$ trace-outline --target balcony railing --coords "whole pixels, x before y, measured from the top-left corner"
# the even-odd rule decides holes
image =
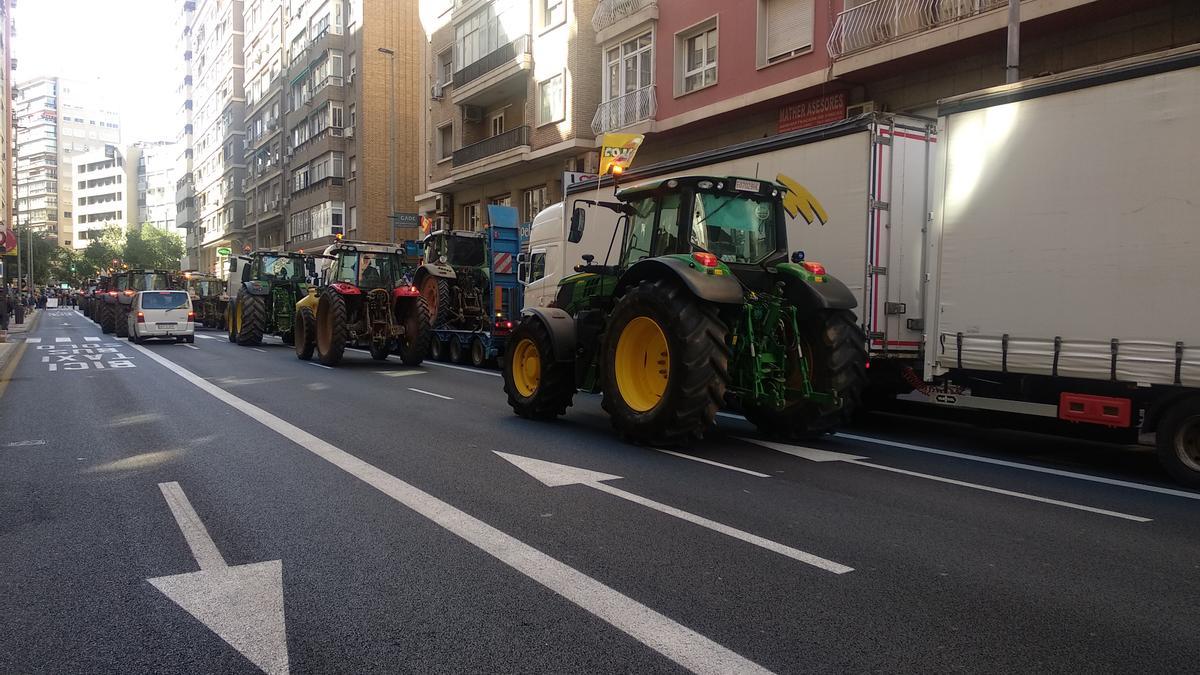
[[[523,35],[507,44],[502,46],[474,62],[455,72],[453,76],[453,82],[456,87],[461,87],[491,71],[515,59],[519,55],[529,53],[530,41],[528,35]]]
[[[466,164],[519,147],[529,145],[529,126],[521,126],[462,148],[453,152],[452,166],[458,166]]]
[[[954,22],[1007,5],[1009,0],[874,0],[841,12],[838,16],[827,45],[830,56],[836,59],[851,53],[871,48],[911,35]]]
[[[657,6],[657,0],[601,0],[592,16],[592,24],[594,31],[599,32],[613,25],[619,21],[644,9]]]
[[[648,120],[653,119],[656,113],[656,104],[655,85],[650,85],[602,103],[598,108],[592,122],[592,131],[597,134],[613,131]]]

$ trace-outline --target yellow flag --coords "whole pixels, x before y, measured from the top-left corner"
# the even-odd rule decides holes
[[[644,135],[640,134],[616,133],[606,133],[602,139],[602,149],[600,159],[599,175],[603,176],[613,171],[613,167],[619,167],[619,171],[623,171],[629,168],[639,147],[644,139]]]

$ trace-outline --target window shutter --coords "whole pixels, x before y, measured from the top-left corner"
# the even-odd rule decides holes
[[[766,56],[768,62],[778,57],[789,55],[794,51],[812,47],[813,31],[813,0],[765,0],[766,12],[767,47]]]

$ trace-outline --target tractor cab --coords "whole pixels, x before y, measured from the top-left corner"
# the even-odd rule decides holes
[[[486,268],[486,233],[461,230],[440,230],[431,233],[424,238],[425,260],[430,263],[443,263],[456,269],[465,268]]]
[[[385,244],[342,241],[325,249],[325,256],[333,260],[328,273],[329,283],[346,283],[366,290],[373,289],[384,289],[389,290],[403,286],[410,286],[410,271],[404,249]]]

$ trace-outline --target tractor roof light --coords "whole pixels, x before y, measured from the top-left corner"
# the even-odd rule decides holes
[[[718,266],[719,261],[716,255],[712,253],[703,251],[697,251],[692,254],[692,258],[701,265],[708,268],[714,268]]]

